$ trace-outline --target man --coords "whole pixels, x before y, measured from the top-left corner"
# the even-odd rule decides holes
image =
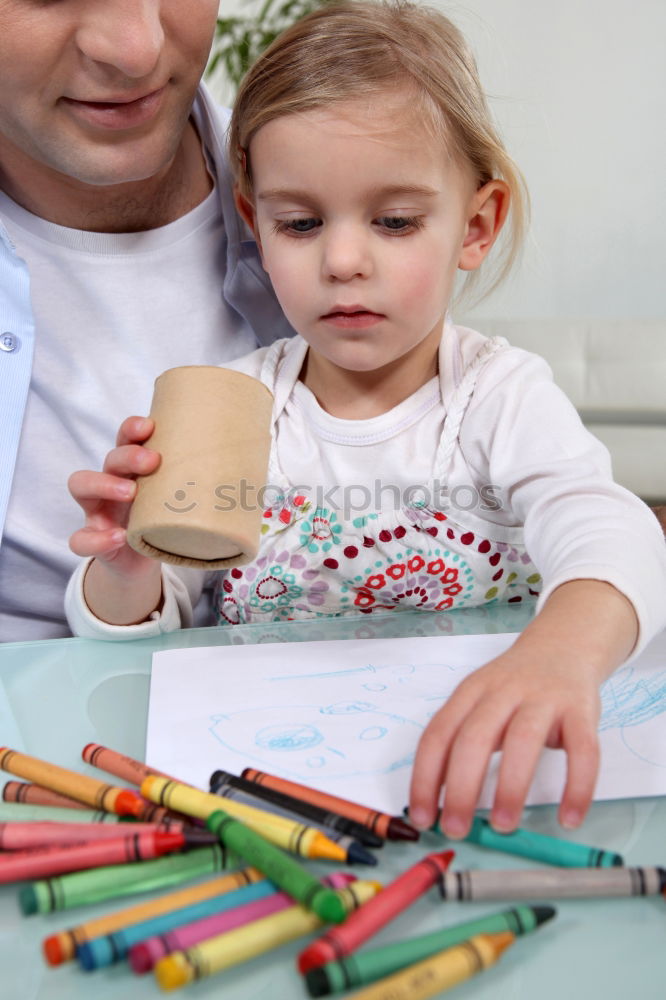
[[[69,635],[62,606],[66,582],[76,560],[66,541],[81,522],[81,512],[67,492],[67,476],[77,468],[99,468],[123,417],[148,411],[155,376],[178,364],[220,364],[291,331],[276,303],[251,237],[236,217],[223,149],[226,119],[199,85],[213,35],[219,0],[63,0],[46,4],[28,0],[0,0],[0,534],[0,641],[25,640]]]

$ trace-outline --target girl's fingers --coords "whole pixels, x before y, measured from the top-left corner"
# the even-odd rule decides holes
[[[596,731],[597,721],[587,719],[579,715],[571,715],[564,718],[562,730],[562,744],[567,753],[567,780],[558,815],[559,822],[566,828],[577,828],[583,820],[592,800],[599,768],[599,747]]]
[[[95,557],[109,560],[125,545],[126,533],[122,528],[115,527],[104,530],[97,530],[85,527],[77,531],[70,537],[69,544],[71,550],[77,555],[85,557]]]
[[[69,478],[68,485],[71,495],[88,513],[94,511],[101,501],[120,502],[133,500],[136,490],[136,482],[106,473],[82,470],[73,473]]]
[[[159,464],[160,458],[159,454],[139,444],[126,444],[116,447],[107,454],[103,467],[103,472],[122,477],[144,475],[153,472]]]
[[[116,445],[121,446],[133,443],[141,443],[148,439],[152,434],[154,429],[154,422],[149,418],[137,416],[130,416],[124,420],[119,429],[116,439]]]
[[[518,709],[509,723],[504,736],[499,774],[490,821],[494,828],[502,832],[513,831],[519,824],[525,801],[550,729],[553,723],[552,708],[547,704],[532,704]]]

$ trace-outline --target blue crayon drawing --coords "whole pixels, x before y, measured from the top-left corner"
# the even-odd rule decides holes
[[[644,673],[638,675],[633,666],[629,665],[616,672],[601,688],[602,712],[599,732],[613,728],[619,729],[622,742],[626,749],[643,762],[666,769],[666,728],[661,717],[666,711],[666,672]]]

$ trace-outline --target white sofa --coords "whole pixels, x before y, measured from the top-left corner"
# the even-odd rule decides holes
[[[463,321],[487,335],[502,335],[511,343],[541,355],[551,366],[556,381],[574,403],[587,427],[607,446],[611,454],[615,479],[650,503],[666,503],[666,321],[551,320],[476,319]]]

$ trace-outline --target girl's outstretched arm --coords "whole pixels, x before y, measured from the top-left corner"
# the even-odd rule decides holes
[[[497,786],[490,821],[495,828],[506,833],[518,826],[527,793],[543,747],[563,748],[567,755],[567,778],[558,816],[561,825],[571,828],[580,825],[592,799],[598,770],[599,754],[597,733],[601,683],[630,655],[638,637],[638,620],[632,604],[612,584],[584,579],[561,584],[550,596],[539,613],[508,651],[469,675],[429,723],[419,743],[413,770],[410,794],[410,819],[421,828],[429,828],[437,816],[442,789],[446,793],[439,823],[449,837],[462,837],[468,832],[493,751],[502,750]]]
[[[153,422],[148,418],[130,417],[123,422],[117,436],[116,445],[106,457],[102,471],[81,470],[73,473],[68,483],[71,494],[85,512],[85,525],[70,537],[70,548],[80,556],[94,557],[85,576],[84,595],[89,608],[102,621],[116,625],[134,624],[143,621],[159,606],[161,599],[161,563],[138,554],[126,542],[126,528],[130,506],[136,492],[135,476],[152,473],[159,466],[160,454],[141,445],[153,432]]]

